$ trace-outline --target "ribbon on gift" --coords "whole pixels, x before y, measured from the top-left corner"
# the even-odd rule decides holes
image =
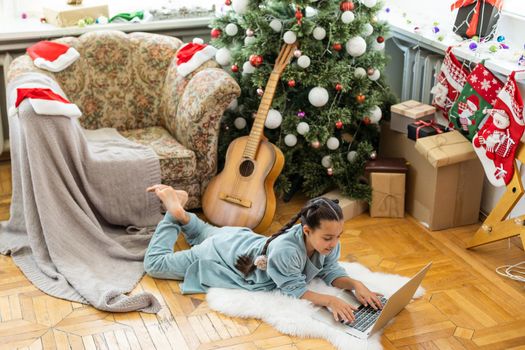
[[[475,9],[467,30],[465,34],[469,37],[475,36],[479,20],[479,16],[480,8],[482,2],[487,3],[500,10],[502,6],[503,0],[458,0],[451,5],[451,11],[476,3]]]
[[[437,134],[439,134],[443,133],[443,130],[436,125],[438,124],[435,124],[434,120],[427,121],[421,120],[417,121],[413,124],[415,124],[419,126],[416,128],[416,140],[419,139],[419,132],[421,128],[426,127],[431,127],[435,130]]]
[[[431,164],[435,168],[449,165],[475,158],[476,154],[471,143],[467,140],[457,131],[450,132],[423,138],[416,141],[415,149],[425,157]],[[455,145],[464,145],[469,149],[461,149],[461,152],[457,152],[458,148],[450,147]]]
[[[377,203],[377,207],[375,203],[374,205],[381,216],[392,217],[402,217],[404,212],[404,207],[401,202],[403,201],[404,193],[388,193],[381,191],[373,190],[374,193],[382,196],[381,200]],[[403,206],[403,208],[400,207]]]

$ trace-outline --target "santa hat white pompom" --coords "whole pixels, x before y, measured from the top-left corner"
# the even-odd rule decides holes
[[[72,118],[79,118],[82,114],[78,106],[52,90],[50,87],[46,86],[36,87],[38,86],[22,86],[17,87],[17,98],[14,106],[9,107],[10,116],[17,114],[17,109],[23,101],[27,99],[36,114],[43,115],[47,115],[64,116]]]
[[[80,56],[77,50],[67,45],[56,42],[48,41],[41,41],[27,48],[27,52],[33,61],[34,65],[39,68],[53,72],[60,72],[75,62]]]
[[[184,76],[188,75],[194,71],[204,63],[211,59],[215,56],[217,50],[213,46],[204,44],[201,38],[195,38],[192,43],[188,43],[182,46],[178,51],[176,55],[177,61],[177,71],[179,75]]]

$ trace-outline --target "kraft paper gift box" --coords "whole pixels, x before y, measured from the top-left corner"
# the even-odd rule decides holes
[[[440,134],[418,139],[415,144],[415,148],[419,152],[435,167],[440,167],[457,163],[473,159],[478,159],[472,145],[460,132],[453,130],[452,132]]]
[[[389,124],[385,122],[381,127],[381,135],[379,152],[380,156],[405,158],[409,164],[406,186],[406,199],[405,206],[406,212],[431,230],[440,230],[463,225],[478,223],[484,175],[483,167],[478,159],[469,151],[465,154],[457,154],[454,159],[440,160],[436,159],[436,165],[440,162],[440,167],[434,167],[429,160],[414,147],[417,143],[433,137],[453,134],[453,132],[419,139],[416,143],[402,134],[390,130]]]
[[[372,188],[372,199],[370,207],[370,217],[386,217],[397,218],[404,217],[405,189],[405,181],[406,175],[402,173],[377,173],[375,172],[370,174],[370,184]]]
[[[355,200],[341,194],[340,190],[334,190],[323,195],[323,197],[334,200],[336,199],[340,201],[338,203],[342,210],[344,219],[346,221],[363,213],[368,209],[368,205],[365,201],[359,200]]]
[[[61,27],[76,26],[79,20],[89,17],[95,20],[101,16],[109,17],[108,4],[97,4],[88,2],[81,5],[67,5],[64,0],[64,5],[48,6],[44,6],[43,11],[44,16],[48,24],[49,23]]]
[[[391,106],[391,112],[390,127],[392,130],[406,134],[407,132],[407,126],[412,123],[421,120],[433,120],[435,115],[435,107],[413,100],[410,100]]]

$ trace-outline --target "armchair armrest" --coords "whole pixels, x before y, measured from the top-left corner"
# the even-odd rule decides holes
[[[220,121],[225,110],[232,101],[240,95],[240,88],[236,81],[223,69],[207,68],[196,73],[188,83],[180,99],[175,118],[175,138],[186,147],[196,152],[198,173],[201,177],[202,189],[206,187],[208,181],[216,173],[217,165],[217,151]]]

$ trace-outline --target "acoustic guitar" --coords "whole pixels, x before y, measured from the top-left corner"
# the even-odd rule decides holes
[[[249,135],[238,138],[231,142],[227,151],[224,170],[211,180],[204,194],[202,202],[204,214],[209,221],[218,226],[246,226],[257,232],[262,232],[271,224],[276,208],[276,200],[273,186],[284,165],[284,157],[282,151],[264,138],[264,123],[271,105],[280,76],[292,58],[296,45],[285,44],[280,51],[269,79]]]

